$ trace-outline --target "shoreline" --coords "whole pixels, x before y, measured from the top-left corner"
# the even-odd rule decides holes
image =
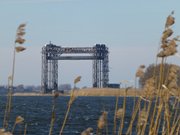
[[[96,97],[103,96],[119,96],[124,97],[125,95],[125,89],[121,89],[107,88],[88,88],[84,89],[74,90],[74,95],[77,96],[98,96]],[[13,96],[54,96],[54,95],[50,93],[46,94],[40,93],[30,92],[32,93],[20,92],[16,92],[18,93],[14,93]],[[144,91],[142,90],[129,89],[127,92],[126,96],[131,97],[139,96],[143,96],[144,95]],[[71,94],[65,94],[59,93],[59,96],[68,96]],[[5,94],[4,96],[6,96]]]

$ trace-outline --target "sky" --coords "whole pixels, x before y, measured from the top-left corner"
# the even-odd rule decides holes
[[[21,23],[27,23],[25,37],[26,41],[24,45],[27,49],[27,50],[16,55],[15,78],[14,84],[35,85],[41,85],[41,48],[50,42],[56,45],[64,47],[91,47],[97,44],[105,44],[109,49],[109,64],[110,70],[109,75],[110,83],[119,83],[127,79],[133,86],[136,71],[139,65],[143,64],[147,66],[151,64],[155,63],[155,59],[167,16],[174,10],[175,12],[176,23],[171,27],[174,31],[174,36],[180,35],[180,0],[153,0],[149,1],[145,0],[0,0],[0,71],[0,85],[4,85],[7,84],[7,79],[12,70],[13,47],[17,28]],[[59,61],[59,84],[69,83],[72,84],[75,77],[81,74],[82,80],[78,85],[81,87],[86,86],[91,87],[92,83],[92,61]],[[180,57],[175,56],[168,58],[168,62],[180,65]]]

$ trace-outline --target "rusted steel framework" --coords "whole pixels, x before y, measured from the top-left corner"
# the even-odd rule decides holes
[[[107,87],[109,82],[109,60],[108,56],[109,52],[107,47],[103,44],[97,44],[93,47],[63,47],[54,45],[50,43],[42,47],[42,71],[41,84],[41,88],[44,93],[49,93],[53,91],[51,90],[58,90],[58,60],[93,60],[93,87],[101,88],[102,87]],[[77,54],[82,54],[82,55],[75,55]],[[84,56],[83,54],[87,54],[85,55]]]

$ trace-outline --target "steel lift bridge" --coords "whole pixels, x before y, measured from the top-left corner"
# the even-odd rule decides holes
[[[104,87],[108,87],[109,79],[109,66],[108,62],[109,62],[108,58],[108,54],[109,52],[107,47],[103,44],[97,44],[93,47],[63,47],[54,45],[50,43],[42,47],[42,69],[41,86],[42,92],[47,93],[53,92],[51,91],[54,90],[58,90],[58,60],[93,60],[93,76],[92,74],[93,80],[93,87],[101,88]]]

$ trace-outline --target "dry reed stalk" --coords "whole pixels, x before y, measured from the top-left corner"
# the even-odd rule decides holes
[[[49,132],[49,135],[52,135],[53,128],[54,126],[55,119],[55,115],[56,101],[57,97],[58,99],[59,93],[55,92],[53,98],[53,104],[52,109],[51,120]]]
[[[74,100],[75,100],[74,95],[74,90],[70,93],[72,93],[70,97],[70,100],[69,100],[67,109],[64,119],[61,129],[59,135],[62,135],[64,129],[68,116],[71,106]]]
[[[148,105],[147,114],[147,116],[144,124],[142,128],[141,135],[144,135],[145,134],[145,130],[147,125],[149,115],[152,103],[152,99],[151,99]]]
[[[27,131],[27,124],[26,122],[24,129],[24,135],[26,135]]]
[[[123,111],[120,112],[122,113],[121,116],[122,114],[121,123],[119,127],[118,135],[121,135],[122,133],[123,128],[124,124],[124,118],[126,110],[126,100],[127,92],[128,88],[127,90],[126,88],[125,93],[123,104]]]
[[[9,117],[11,108],[12,93],[12,88],[11,88],[9,83],[10,81],[8,77],[8,92],[6,105],[4,117],[3,124],[3,128],[5,128],[5,130],[8,126]]]
[[[126,134],[129,135],[131,133],[133,124],[138,111],[140,106],[141,100],[141,98],[139,98],[137,104],[136,102],[136,106],[134,112],[133,112],[131,120],[128,128]]]
[[[106,130],[105,128],[106,132],[106,135],[108,135],[109,131],[108,133],[108,117],[106,117],[106,128],[105,126]],[[105,112],[105,109],[104,110]]]
[[[177,126],[180,125],[180,121],[179,108],[178,108],[177,108],[174,115],[173,122],[172,121],[172,126],[171,130],[170,135],[173,135],[173,131],[174,133],[176,128],[177,127],[178,130],[178,127]],[[179,106],[179,101],[177,106],[178,107]],[[178,123],[179,123],[179,124],[178,125]]]
[[[169,134],[171,129],[169,128],[173,125],[174,125],[175,120],[177,117],[177,111],[174,112],[176,113],[172,116],[173,113],[170,114],[169,107],[169,99],[170,95],[173,90],[176,91],[177,89],[177,74],[176,76],[177,72],[177,67],[172,65],[171,67],[170,65],[169,72],[167,79],[167,88],[164,84],[163,87],[165,88],[164,92],[164,96],[163,94],[162,97],[164,100],[165,104],[165,108],[164,123],[163,128],[164,134],[167,133]],[[172,117],[173,121],[171,125],[170,126],[170,121]],[[175,103],[174,102],[173,109],[175,104],[176,103],[177,99],[175,99]],[[174,116],[174,120],[173,118]],[[165,124],[166,122],[166,126]],[[166,132],[165,130],[166,128]]]
[[[116,122],[117,116],[116,118],[117,114],[116,116],[118,107],[118,101],[119,97],[117,95],[116,98],[115,108],[114,115],[114,124],[113,131],[113,135],[116,135]]]
[[[169,117],[169,110],[167,110],[167,106],[166,103],[167,103],[169,99],[166,97],[168,97],[167,94],[168,92],[165,85],[163,85],[163,88],[165,88],[162,95],[162,99],[164,100],[164,105],[165,103],[164,108],[164,112],[163,123],[162,127],[163,125],[162,130],[162,135],[164,135],[170,132],[167,131],[169,130],[168,127],[168,121],[166,119],[168,114]]]
[[[133,110],[134,112],[134,107],[136,103],[137,91],[137,85],[136,87],[137,83],[137,77],[135,75],[135,94],[133,104]]]
[[[71,106],[74,101],[76,97],[75,97],[74,93],[75,89],[74,91],[75,88],[77,83],[81,80],[81,76],[79,76],[75,78],[74,81],[74,88],[71,93],[69,102],[68,103],[67,111],[66,112],[62,126],[60,130],[60,131],[59,135],[62,135],[64,129],[68,116]]]
[[[160,127],[160,126],[162,119],[162,115],[160,115],[159,122],[158,120],[157,127],[155,133],[156,134],[158,134]]]
[[[156,118],[155,122],[152,127],[150,127],[149,135],[153,135],[157,133],[155,132],[157,132],[160,119],[163,106],[162,102],[161,101],[158,107]],[[155,107],[154,109],[156,109]]]
[[[141,99],[145,101],[144,109],[145,107],[146,109],[147,104],[146,106],[146,102],[149,102],[147,110],[147,117],[144,121],[142,127],[139,131],[139,134],[143,135],[145,131],[147,123],[147,122],[149,115],[150,110],[152,102],[153,99],[155,94],[156,94],[155,90],[156,90],[155,82],[154,78],[156,77],[153,77],[149,79],[145,82],[144,90],[145,92],[145,98],[144,98],[140,96]]]
[[[165,135],[166,133],[166,128],[165,130],[166,123],[165,119],[166,119],[164,114],[164,118],[162,126],[162,135]]]
[[[137,129],[138,133],[136,134],[140,135],[142,131],[143,125],[145,125],[147,119],[148,113],[147,115],[148,111],[147,113],[145,106],[139,113],[138,120]]]
[[[180,133],[180,126],[179,126],[176,131],[175,135],[179,135]],[[172,133],[171,135],[173,135]],[[179,123],[179,125],[180,125],[180,124]]]
[[[170,133],[170,114],[168,102],[165,102],[165,118],[167,126],[166,125],[167,129],[166,127],[168,133]],[[169,99],[168,98],[168,100],[169,100]]]
[[[170,134],[169,133],[171,132],[170,129],[171,131],[170,127],[172,127],[174,123],[176,118],[177,118],[177,111],[175,111],[175,113],[173,117],[172,116],[173,121],[171,125],[170,124],[170,120],[172,115],[170,115],[169,109],[169,105],[168,103],[170,95],[174,89],[174,91],[177,91],[177,82],[176,84],[177,78],[177,69],[176,67],[172,65],[169,70],[169,74],[167,78],[168,81],[167,86],[167,88],[164,84],[163,86],[165,89],[164,93],[166,94],[162,96],[164,96],[163,99],[164,97],[165,107],[165,112],[166,128],[166,133]],[[165,130],[165,126],[164,124],[163,130]],[[176,103],[177,99],[175,99],[175,103]],[[172,106],[174,107],[175,104]],[[174,120],[173,118],[174,116]]]
[[[159,80],[158,91],[158,96],[160,94],[162,85],[164,80],[163,76],[164,78],[163,70],[164,72],[164,62],[165,58],[162,58],[160,68],[160,74],[159,78],[160,82]]]
[[[176,121],[172,126],[171,129],[171,133],[170,131],[169,135],[174,135],[175,133],[176,128],[178,133],[179,131],[180,133],[179,127],[180,129],[180,114]]]
[[[9,102],[10,94],[9,96],[10,92],[9,90],[11,90],[9,88],[10,84],[10,80],[13,78],[9,77],[8,78],[8,93],[7,98],[5,111],[4,115],[3,124],[3,128],[7,127],[7,120],[6,122],[8,108],[9,106]]]
[[[176,123],[179,118],[178,117],[180,117],[180,116],[178,116],[179,113],[178,112],[179,110],[178,109],[176,110],[175,109],[176,103],[177,102],[178,102],[177,107],[179,106],[178,103],[179,105],[179,100],[177,99],[175,99],[175,101],[173,105],[173,110],[171,112],[174,110],[175,110],[175,114],[174,112],[174,116],[172,112],[170,115],[169,108],[169,104],[168,104],[170,93],[171,93],[169,88],[167,88],[164,84],[164,87],[166,90],[168,94],[166,95],[167,97],[165,99],[165,103],[167,104],[165,108],[166,124],[167,122],[166,132],[169,134],[173,134],[173,133],[175,129],[175,125],[178,123]],[[170,126],[170,121],[172,121],[172,124]],[[172,120],[171,119],[172,117]]]
[[[173,122],[172,125],[174,125],[179,113],[179,109],[176,109],[174,116]],[[175,103],[173,106],[174,110],[176,106],[175,107]],[[177,104],[177,108],[179,105],[179,101]],[[176,100],[175,99],[175,101],[176,101]]]
[[[150,124],[150,134],[148,135],[151,135],[151,131],[153,133],[154,132],[153,129],[154,131],[153,126],[154,125],[158,126],[157,125],[158,123],[157,122],[159,121],[158,118],[159,120],[158,116],[157,119],[156,117],[157,121],[155,125],[154,123],[154,120],[156,112],[156,108],[158,103],[158,100],[161,94],[161,90],[162,84],[163,80],[162,82],[163,78],[162,79],[163,74],[162,76],[164,63],[164,58],[162,58],[160,68],[160,73],[159,80],[160,80],[158,85],[158,89],[155,101],[155,106],[154,107],[152,116]],[[161,111],[160,109],[159,111]],[[160,103],[161,105],[161,102]]]

